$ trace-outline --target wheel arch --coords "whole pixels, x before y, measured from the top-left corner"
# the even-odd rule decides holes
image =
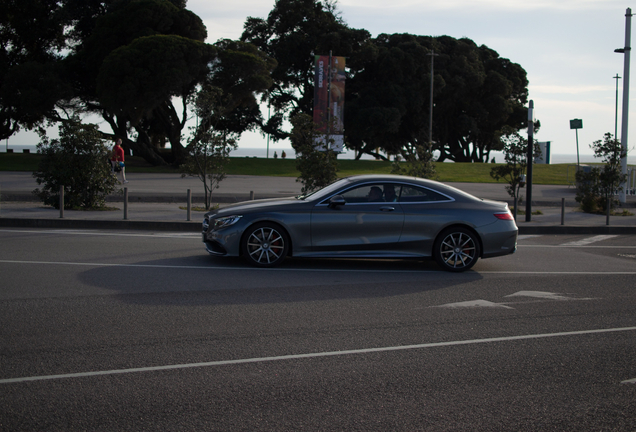
[[[479,243],[479,253],[478,257],[483,259],[483,241],[481,237],[477,231],[471,226],[466,224],[459,223],[455,223],[447,226],[440,230],[434,240],[432,244],[432,252],[431,256],[434,256],[434,250],[435,246],[441,237],[445,232],[454,228],[461,228],[466,229],[473,233],[477,239]]]
[[[275,220],[267,219],[259,219],[253,221],[248,225],[244,228],[240,238],[239,245],[239,256],[242,256],[244,252],[243,247],[244,241],[246,234],[252,226],[262,223],[269,223],[276,226],[285,233],[289,242],[289,246],[286,257],[290,257],[293,256],[293,241],[289,231],[284,225],[279,222]]]

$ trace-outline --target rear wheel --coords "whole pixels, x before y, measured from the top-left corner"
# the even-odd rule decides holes
[[[434,257],[438,264],[447,271],[460,272],[470,269],[476,262],[480,254],[480,249],[479,242],[475,234],[465,228],[459,227],[455,227],[446,230],[441,233],[434,245]]]
[[[242,250],[245,258],[252,265],[260,267],[273,267],[281,264],[288,254],[289,248],[289,242],[288,237],[284,230],[275,224],[266,222],[257,224],[246,230],[243,240]]]

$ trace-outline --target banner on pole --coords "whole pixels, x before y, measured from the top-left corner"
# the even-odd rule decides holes
[[[324,151],[328,148],[334,151],[342,152],[344,145],[344,109],[345,87],[345,57],[338,57],[325,55],[321,56],[315,55],[315,83],[313,120],[322,136],[316,139],[316,148]]]

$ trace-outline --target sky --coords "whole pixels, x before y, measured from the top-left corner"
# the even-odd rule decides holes
[[[541,121],[541,127],[535,138],[540,141],[550,141],[552,153],[577,154],[576,131],[569,128],[569,119],[583,119],[583,129],[578,130],[579,154],[592,154],[590,143],[602,139],[606,131],[614,134],[616,109],[616,84],[618,80],[618,134],[620,139],[621,130],[624,54],[614,53],[614,49],[625,47],[626,9],[631,6],[623,1],[605,0],[445,0],[339,0],[337,4],[342,17],[350,27],[366,29],[375,37],[382,33],[406,33],[437,36],[446,35],[458,38],[467,37],[479,45],[485,45],[498,52],[500,56],[519,64],[526,70],[529,82],[529,99],[534,101],[534,118]],[[188,0],[188,8],[202,18],[208,30],[208,43],[223,38],[239,39],[247,16],[266,18],[275,2],[271,0],[234,0],[230,2],[214,0]],[[255,146],[264,140],[258,135],[243,138],[246,146]],[[630,115],[633,124],[629,148],[633,148],[636,141],[636,117]],[[629,102],[633,113],[636,108],[632,95]],[[631,94],[636,96],[636,88],[633,84]],[[618,74],[622,79],[613,79]]]
[[[529,82],[529,99],[534,101],[534,118],[541,121],[541,127],[535,138],[540,141],[551,141],[551,154],[577,154],[576,131],[569,128],[569,119],[583,119],[583,128],[578,131],[578,148],[581,155],[593,154],[589,144],[602,138],[606,132],[615,133],[616,87],[618,81],[618,134],[620,139],[621,131],[624,55],[613,51],[625,46],[625,13],[630,4],[615,0],[412,0],[338,0],[337,7],[344,21],[352,28],[365,29],[374,37],[382,33],[408,33],[420,35],[467,37],[479,45],[485,45],[525,68]],[[203,20],[208,30],[207,42],[212,43],[222,38],[239,39],[247,16],[266,18],[274,4],[275,0],[188,0],[187,7]],[[632,126],[628,138],[629,148],[633,149],[636,142],[636,84],[632,84],[630,100]],[[266,147],[266,139],[258,133],[243,135],[239,147]],[[635,159],[633,150],[630,161]]]

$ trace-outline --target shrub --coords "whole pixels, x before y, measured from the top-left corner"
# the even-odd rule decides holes
[[[498,165],[492,168],[489,175],[498,182],[501,178],[509,184],[505,188],[511,197],[521,203],[521,198],[519,195],[520,188],[525,184],[525,176],[528,163],[527,157],[528,141],[517,132],[506,127],[499,139],[503,146],[505,164]],[[535,157],[541,153],[537,143],[535,141],[533,149],[533,156]]]
[[[78,119],[74,119],[61,125],[59,129],[59,139],[50,140],[45,136],[41,136],[41,141],[37,146],[38,150],[43,156],[37,171],[33,174],[38,184],[43,186],[32,191],[43,203],[59,210],[59,198],[60,186],[64,186],[64,209],[89,209],[104,208],[106,197],[115,190],[116,178],[112,175],[109,160],[110,153],[96,125],[83,125]]]
[[[602,168],[593,167],[588,171],[580,169],[576,172],[577,190],[576,201],[581,204],[581,208],[584,212],[593,213],[604,213],[609,205],[611,211],[618,205],[618,201],[615,197],[616,192],[622,190],[621,184],[626,180],[626,176],[621,173],[621,159],[625,153],[619,141],[614,138],[611,133],[606,133],[603,140],[599,140],[590,145],[594,152],[596,157],[602,159],[605,164]]]

